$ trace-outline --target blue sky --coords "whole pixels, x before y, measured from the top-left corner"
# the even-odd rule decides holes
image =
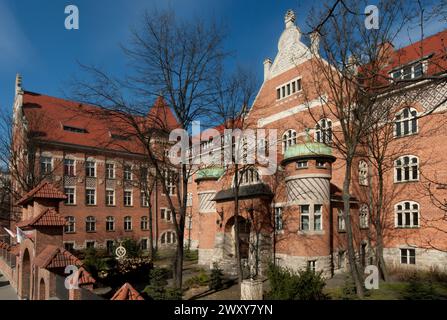
[[[125,63],[119,44],[125,43],[129,36],[129,27],[137,25],[144,9],[172,7],[178,16],[186,18],[203,17],[214,17],[228,25],[229,35],[226,44],[228,50],[234,51],[236,63],[252,68],[262,79],[263,61],[266,57],[274,58],[277,50],[277,41],[284,27],[283,18],[285,11],[290,8],[296,10],[298,26],[305,28],[305,19],[311,6],[318,2],[301,0],[170,0],[94,0],[73,0],[69,1],[59,0],[21,0],[0,0],[0,109],[11,108],[14,94],[15,74],[19,72],[23,77],[24,89],[62,97],[71,76],[78,75],[79,69],[77,61],[102,67],[111,72],[118,75],[125,72]],[[80,13],[80,30],[67,31],[64,27],[64,8],[70,4],[78,5]],[[426,34],[432,34],[446,27],[439,23],[434,23],[426,28]]]

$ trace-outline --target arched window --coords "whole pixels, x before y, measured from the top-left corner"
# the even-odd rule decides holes
[[[239,171],[239,176],[238,178],[240,182],[240,185],[245,185],[256,184],[260,182],[260,177],[258,171],[254,168],[248,168]]]
[[[297,134],[295,130],[291,129],[288,129],[283,135],[282,141],[283,145],[283,154],[287,149],[287,148],[296,144],[297,142]]]
[[[417,111],[413,108],[407,107],[396,114],[395,119],[395,137],[399,137],[416,133],[418,132],[417,115]]]
[[[143,216],[142,218],[141,216],[141,230],[148,230],[148,218],[147,216]]]
[[[363,186],[367,186],[368,184],[368,163],[366,162],[367,161],[361,160],[359,162],[359,184]]]
[[[163,233],[160,240],[161,244],[172,244],[176,243],[176,236],[175,232],[171,231],[166,231],[168,232]]]
[[[395,160],[395,182],[399,182],[416,181],[419,179],[419,159],[415,156],[409,155],[407,156],[403,156]]]
[[[368,228],[369,216],[369,208],[367,204],[362,204],[359,209],[359,217],[360,227],[361,229],[365,229]]]
[[[321,119],[317,124],[315,128],[315,141],[322,143],[328,144],[332,142],[332,121],[329,119]]]
[[[419,222],[420,208],[418,202],[408,201],[404,201],[396,204],[395,209],[396,216],[395,220],[395,224],[397,228],[412,228],[419,227]]]
[[[115,229],[115,218],[112,216],[108,216],[106,219],[106,231],[114,231]]]
[[[64,232],[67,233],[74,233],[75,231],[75,217],[73,216],[67,216],[66,219],[67,223],[64,228]]]
[[[88,216],[86,219],[86,231],[89,232],[95,232],[96,230],[96,218],[92,216]]]
[[[129,231],[132,230],[132,218],[130,216],[126,216],[124,219],[124,229],[125,231]]]

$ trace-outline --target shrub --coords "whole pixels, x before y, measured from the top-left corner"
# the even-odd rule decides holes
[[[137,241],[131,238],[127,238],[122,242],[122,246],[126,249],[126,258],[136,258],[140,256],[141,254],[141,250],[139,245]]]
[[[150,284],[143,290],[151,299],[156,300],[176,300],[181,298],[181,292],[175,289],[171,288],[167,288],[168,282],[167,280],[169,275],[169,270],[165,268],[153,268],[149,274],[149,278]]]
[[[211,270],[211,274],[209,284],[209,289],[214,290],[220,290],[223,286],[223,273],[221,269],[219,267],[217,263],[213,263],[213,267]]]
[[[194,287],[205,286],[210,282],[210,278],[208,274],[204,271],[202,271],[197,275],[192,277],[185,281],[185,289]]]
[[[198,259],[198,250],[185,250],[184,255],[185,253],[185,261],[197,261]]]
[[[419,279],[415,277],[409,281],[408,285],[403,294],[403,298],[407,300],[438,300],[443,298],[436,291],[432,281],[424,281]]]
[[[269,299],[276,300],[321,300],[327,298],[323,291],[325,285],[325,281],[322,277],[322,272],[315,272],[308,269],[295,272],[287,268],[284,268],[271,264],[268,269],[268,278],[271,286],[271,290],[267,295]]]

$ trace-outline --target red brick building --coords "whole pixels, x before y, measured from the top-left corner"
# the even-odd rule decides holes
[[[278,134],[277,172],[273,175],[262,175],[262,165],[245,172],[239,193],[240,205],[241,254],[253,270],[253,261],[264,263],[276,259],[279,264],[296,269],[308,267],[322,271],[329,276],[346,268],[347,262],[346,229],[341,195],[345,166],[344,160],[336,149],[331,147],[334,136],[340,134],[338,118],[322,117],[323,100],[331,97],[322,97],[312,85],[312,62],[320,57],[303,42],[300,30],[295,24],[295,14],[289,10],[285,18],[285,28],[278,42],[278,52],[275,60],[265,59],[264,64],[264,81],[244,122],[244,129],[276,129]],[[440,186],[433,188],[431,196],[425,190],[428,180],[447,182],[447,171],[443,169],[447,154],[446,139],[446,103],[435,110],[431,109],[447,96],[447,87],[444,83],[432,86],[422,81],[418,85],[422,93],[410,101],[402,93],[402,101],[392,106],[395,111],[393,140],[388,151],[392,155],[385,180],[386,197],[384,224],[385,258],[391,266],[425,268],[444,268],[447,262],[447,239],[445,213],[433,200],[433,195],[445,200],[445,190]],[[234,172],[231,167],[212,166],[198,171],[190,188],[193,192],[193,236],[198,241],[199,263],[209,265],[216,262],[229,272],[234,272]],[[388,44],[387,67],[384,71],[392,78],[416,79],[422,75],[438,75],[445,72],[447,64],[445,45],[447,30],[398,51]],[[372,231],[369,209],[369,192],[375,183],[369,155],[355,159],[351,189],[351,212],[354,234],[354,245],[359,259],[364,266],[373,261],[374,236],[367,236]],[[319,47],[315,38],[310,41],[314,49]],[[251,272],[262,273],[262,268]]]
[[[102,248],[110,250],[121,240],[131,238],[137,241],[143,250],[147,250],[149,246],[149,203],[152,207],[153,235],[154,242],[160,248],[176,244],[175,233],[165,196],[159,183],[155,182],[154,190],[149,194],[142,192],[142,183],[150,170],[145,163],[143,152],[132,136],[124,136],[126,123],[112,114],[103,115],[100,108],[24,90],[21,85],[22,81],[19,75],[16,82],[16,93],[14,105],[14,149],[17,156],[27,158],[29,163],[35,163],[34,167],[29,166],[40,179],[51,182],[68,196],[60,208],[60,213],[67,221],[64,231],[63,240],[66,249],[83,249],[89,247]],[[160,97],[152,107],[148,107],[147,119],[154,122],[154,129],[170,130],[177,127],[177,121],[170,109]],[[12,181],[14,188],[20,192],[21,185],[16,181]]]

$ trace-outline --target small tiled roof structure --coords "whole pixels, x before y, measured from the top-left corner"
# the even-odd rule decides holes
[[[58,190],[58,189],[48,182],[43,182],[38,186],[30,191],[21,198],[17,203],[18,206],[22,206],[36,199],[42,198],[49,199],[65,200],[67,198],[65,194]]]
[[[18,244],[11,246],[9,250],[10,252],[11,253],[15,255],[15,256],[19,256],[20,252],[20,245]]]
[[[49,245],[34,259],[35,263],[38,267],[47,269],[56,268],[63,268],[69,265],[74,265],[80,267],[84,264],[75,256],[68,251],[62,248],[58,247],[54,245]]]
[[[121,288],[117,290],[117,291],[111,299],[112,300],[144,300],[144,299],[129,283],[125,283]]]
[[[78,283],[81,285],[92,284],[96,283],[96,281],[91,275],[84,267],[80,267],[78,271],[79,271],[78,279]]]
[[[65,226],[66,222],[66,220],[57,212],[52,208],[50,208],[37,215],[37,216],[30,219],[19,222],[17,225],[20,228],[26,227],[47,226]]]

